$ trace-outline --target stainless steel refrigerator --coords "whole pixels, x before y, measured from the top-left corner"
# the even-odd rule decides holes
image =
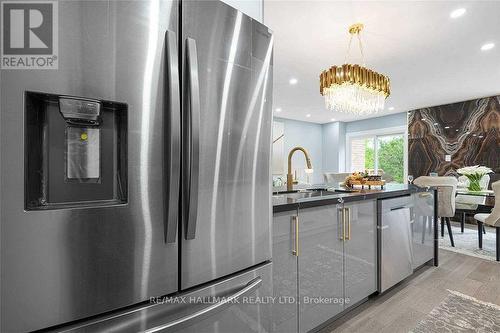
[[[272,295],[270,170],[273,36],[268,28],[222,2],[206,0],[194,1],[152,0],[138,1],[57,1],[58,69],[1,70],[1,131],[0,136],[1,156],[1,332],[17,332],[48,328],[63,331],[172,331],[215,332],[270,331],[270,314],[267,305],[253,302],[254,297]]]

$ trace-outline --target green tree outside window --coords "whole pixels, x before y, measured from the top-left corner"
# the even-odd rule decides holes
[[[403,183],[404,173],[404,139],[400,136],[389,137],[389,140],[378,140],[379,144],[378,157],[378,168],[384,170],[384,179],[388,182]],[[369,169],[373,168],[375,155],[374,149],[371,140],[365,140],[365,168]]]

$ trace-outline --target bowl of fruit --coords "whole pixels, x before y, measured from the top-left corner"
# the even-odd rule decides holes
[[[354,183],[358,184],[362,184],[365,182],[366,178],[366,174],[361,172],[355,172],[350,175],[346,177],[345,182],[345,186],[350,187],[352,188]]]

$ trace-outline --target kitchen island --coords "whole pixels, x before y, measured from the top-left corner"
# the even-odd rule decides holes
[[[328,205],[342,201],[347,202],[375,199],[386,199],[419,192],[425,192],[429,189],[420,187],[413,185],[408,185],[390,184],[386,185],[384,189],[364,189],[356,188],[351,190],[346,188],[338,189],[329,188],[325,185],[322,184],[318,185],[314,185],[305,189],[289,192],[274,192],[272,197],[273,211],[274,213],[315,206]]]
[[[347,189],[336,190],[321,186],[295,192],[275,193],[272,198],[273,206],[273,272],[274,298],[286,301],[273,307],[273,327],[275,332],[305,332],[318,330],[375,295],[385,291],[410,275],[422,265],[433,263],[437,266],[437,219],[435,215],[436,195],[435,190],[408,185],[388,185],[385,189],[357,190],[353,192]]]

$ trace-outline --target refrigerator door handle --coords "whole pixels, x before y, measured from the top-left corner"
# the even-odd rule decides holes
[[[181,133],[180,128],[180,97],[178,57],[176,35],[174,32],[167,30],[165,37],[167,50],[166,55],[167,68],[168,104],[165,116],[170,117],[167,130],[168,139],[166,143],[166,147],[167,151],[165,155],[169,160],[166,163],[168,170],[168,184],[167,213],[165,229],[165,239],[166,243],[175,243],[177,234],[178,212],[180,177],[180,159],[181,141],[180,137]]]
[[[186,38],[186,60],[188,75],[188,84],[189,126],[190,142],[187,153],[189,157],[189,175],[187,180],[189,193],[187,206],[188,210],[187,215],[187,222],[185,234],[185,240],[195,239],[196,230],[198,199],[199,167],[199,156],[200,144],[199,140],[200,124],[200,96],[198,72],[198,67],[196,41],[191,38]]]
[[[261,286],[263,281],[261,277],[257,277],[246,284],[247,285],[237,292],[231,295],[226,297],[222,297],[220,302],[215,303],[208,307],[176,320],[165,324],[154,327],[143,332],[150,333],[162,331],[162,330],[178,328],[180,326],[185,326],[189,324],[194,321],[198,322],[213,314],[213,312],[220,311],[228,307],[230,307],[237,298],[254,291]]]

